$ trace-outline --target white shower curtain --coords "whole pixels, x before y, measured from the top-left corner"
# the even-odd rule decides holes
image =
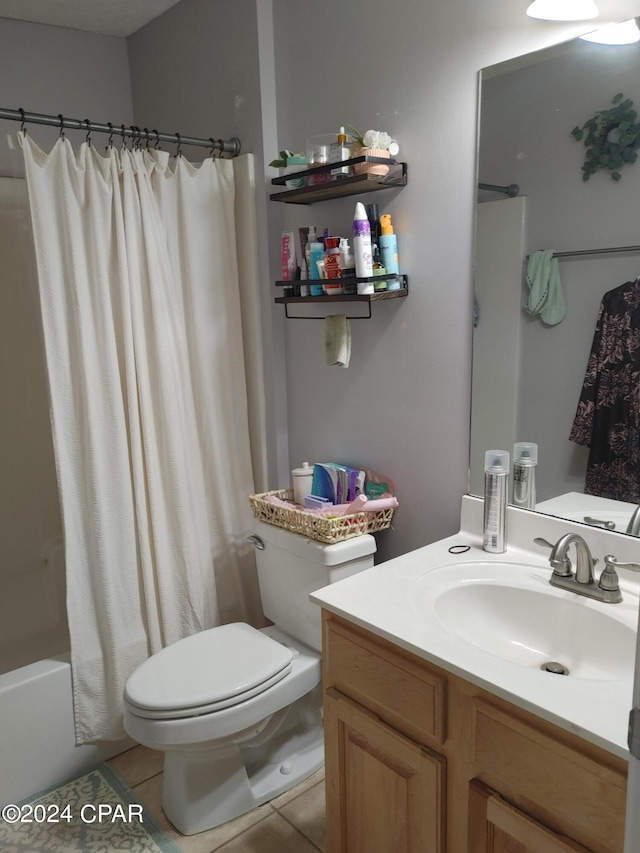
[[[104,157],[86,143],[75,153],[68,139],[60,138],[48,155],[21,132],[36,250],[55,449],[65,535],[68,609],[77,743],[122,738],[122,694],[127,677],[146,657],[187,635],[235,619],[260,620],[252,550],[244,540],[251,522],[247,497],[254,489],[252,469],[236,243],[234,161],[208,159],[197,167],[179,156],[172,170],[166,151],[110,149]],[[248,257],[255,248],[245,244]]]

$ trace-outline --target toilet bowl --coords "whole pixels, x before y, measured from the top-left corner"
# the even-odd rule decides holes
[[[309,592],[372,566],[376,540],[367,535],[327,546],[262,522],[256,522],[254,537],[259,584],[264,613],[276,624],[258,630],[244,623],[234,623],[206,630],[178,641],[146,660],[128,679],[124,695],[124,728],[140,744],[165,752],[162,810],[177,829],[187,835],[210,829],[272,799],[312,774],[323,765],[320,610],[308,600]]]

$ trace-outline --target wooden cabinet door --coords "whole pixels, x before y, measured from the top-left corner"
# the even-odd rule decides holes
[[[445,778],[445,759],[391,729],[375,715],[331,687],[325,695],[325,733],[327,812],[327,853],[444,853],[443,796]]]
[[[591,853],[586,848],[566,837],[558,835],[529,817],[524,813],[506,802],[497,794],[476,780],[470,782],[469,807],[469,838],[468,849],[469,853]]]

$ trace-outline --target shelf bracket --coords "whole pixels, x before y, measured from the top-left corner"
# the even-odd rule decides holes
[[[327,317],[332,315],[327,315],[320,317],[297,315],[290,315],[288,309],[288,303],[284,302],[285,312],[285,318],[288,319],[317,320],[326,320]],[[371,305],[370,301],[366,303],[368,308],[368,314],[364,315],[348,316],[346,318],[350,320],[365,319],[371,319],[372,315]]]

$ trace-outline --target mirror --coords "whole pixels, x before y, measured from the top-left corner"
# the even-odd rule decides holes
[[[586,147],[571,134],[599,111],[609,109],[618,92],[632,100],[640,115],[640,45],[604,46],[578,39],[483,70],[481,79],[478,181],[496,187],[518,186],[518,195],[480,189],[477,208],[475,295],[469,492],[483,495],[484,451],[498,447],[512,453],[515,442],[535,442],[538,446],[536,510],[625,532],[640,494],[584,494],[590,449],[569,439],[581,394],[601,300],[608,292],[640,277],[640,161],[623,165],[617,182],[608,168],[602,168],[583,181]],[[530,293],[526,280],[528,255],[550,248],[556,255],[566,314],[559,324],[550,325],[523,309]]]

